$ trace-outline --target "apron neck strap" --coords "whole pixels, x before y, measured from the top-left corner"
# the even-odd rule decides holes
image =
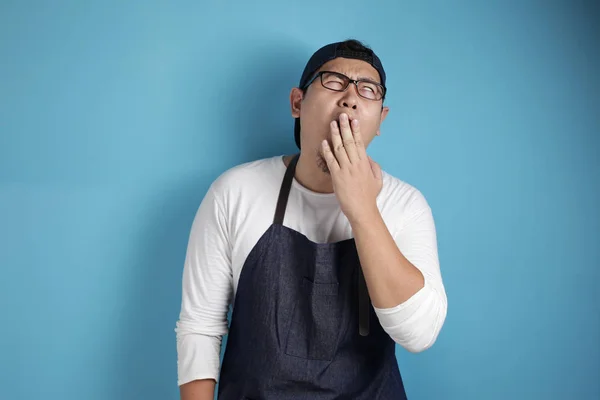
[[[286,170],[281,186],[273,223],[281,225],[283,224],[284,217],[292,183],[294,178],[296,167],[300,154],[296,154],[292,159],[289,164]]]

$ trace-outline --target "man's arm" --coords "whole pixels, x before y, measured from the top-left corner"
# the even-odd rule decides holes
[[[370,222],[354,223],[353,228],[358,250],[368,289],[380,323],[384,329],[394,340],[408,351],[419,352],[431,347],[437,338],[445,320],[447,311],[447,300],[439,266],[435,226],[431,210],[423,196],[418,191],[413,194],[410,210],[405,210],[402,226],[392,228],[393,235],[387,229],[380,217],[374,216]]]
[[[216,384],[215,380],[209,379],[204,379],[202,380],[195,380],[187,383],[180,386],[180,396],[181,400],[214,400],[214,392]]]
[[[366,214],[364,219],[351,222],[353,232],[359,257],[373,306],[377,308],[391,308],[405,302],[424,287],[424,277],[420,270],[413,265],[401,252],[389,231],[378,210],[375,207],[371,214]]]
[[[187,400],[196,400],[213,399],[216,382],[219,372],[222,338],[227,332],[227,313],[233,289],[228,221],[227,214],[223,204],[224,182],[219,178],[209,189],[200,206],[194,220],[191,230],[185,260],[182,281],[182,298],[180,315],[176,325],[178,382],[181,398]]]
[[[394,238],[383,221],[377,205],[377,197],[383,188],[382,170],[366,153],[358,120],[353,120],[351,127],[347,115],[341,114],[339,124],[334,120],[331,125],[332,148],[325,139],[322,144],[322,152],[331,174],[334,191],[342,209],[351,225],[369,293],[381,324],[387,333],[398,343],[408,350],[414,352],[422,351],[431,346],[436,339],[446,316],[447,302],[439,268],[435,230],[430,208],[422,195],[417,192],[409,210],[399,211],[398,220],[403,219],[403,213],[409,218],[396,230]]]

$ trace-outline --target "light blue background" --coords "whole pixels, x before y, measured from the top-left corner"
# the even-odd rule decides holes
[[[356,36],[373,47],[383,60],[388,76],[390,114],[369,153],[389,172],[421,189],[433,208],[439,235],[440,258],[449,300],[448,318],[435,347],[418,355],[397,351],[410,400],[600,399],[600,51],[599,4],[591,1],[457,2],[271,1],[19,2],[0,2],[0,211],[0,399],[178,399],[174,326],[179,311],[181,275],[190,224],[208,185],[225,169],[246,161],[295,151],[288,97],[312,51],[326,43]]]

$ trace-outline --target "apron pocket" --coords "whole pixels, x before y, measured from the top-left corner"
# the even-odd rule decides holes
[[[288,334],[285,353],[289,355],[306,359],[327,361],[331,361],[336,352],[340,328],[341,315],[342,311],[339,306],[338,283],[315,283],[304,277],[300,298],[296,302]]]

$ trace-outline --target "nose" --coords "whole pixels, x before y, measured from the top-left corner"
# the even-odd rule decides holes
[[[353,85],[351,83],[343,93],[343,95],[339,100],[339,106],[345,108],[351,108],[352,110],[356,110],[358,105],[358,96],[356,92],[357,87],[352,87],[356,85]]]

